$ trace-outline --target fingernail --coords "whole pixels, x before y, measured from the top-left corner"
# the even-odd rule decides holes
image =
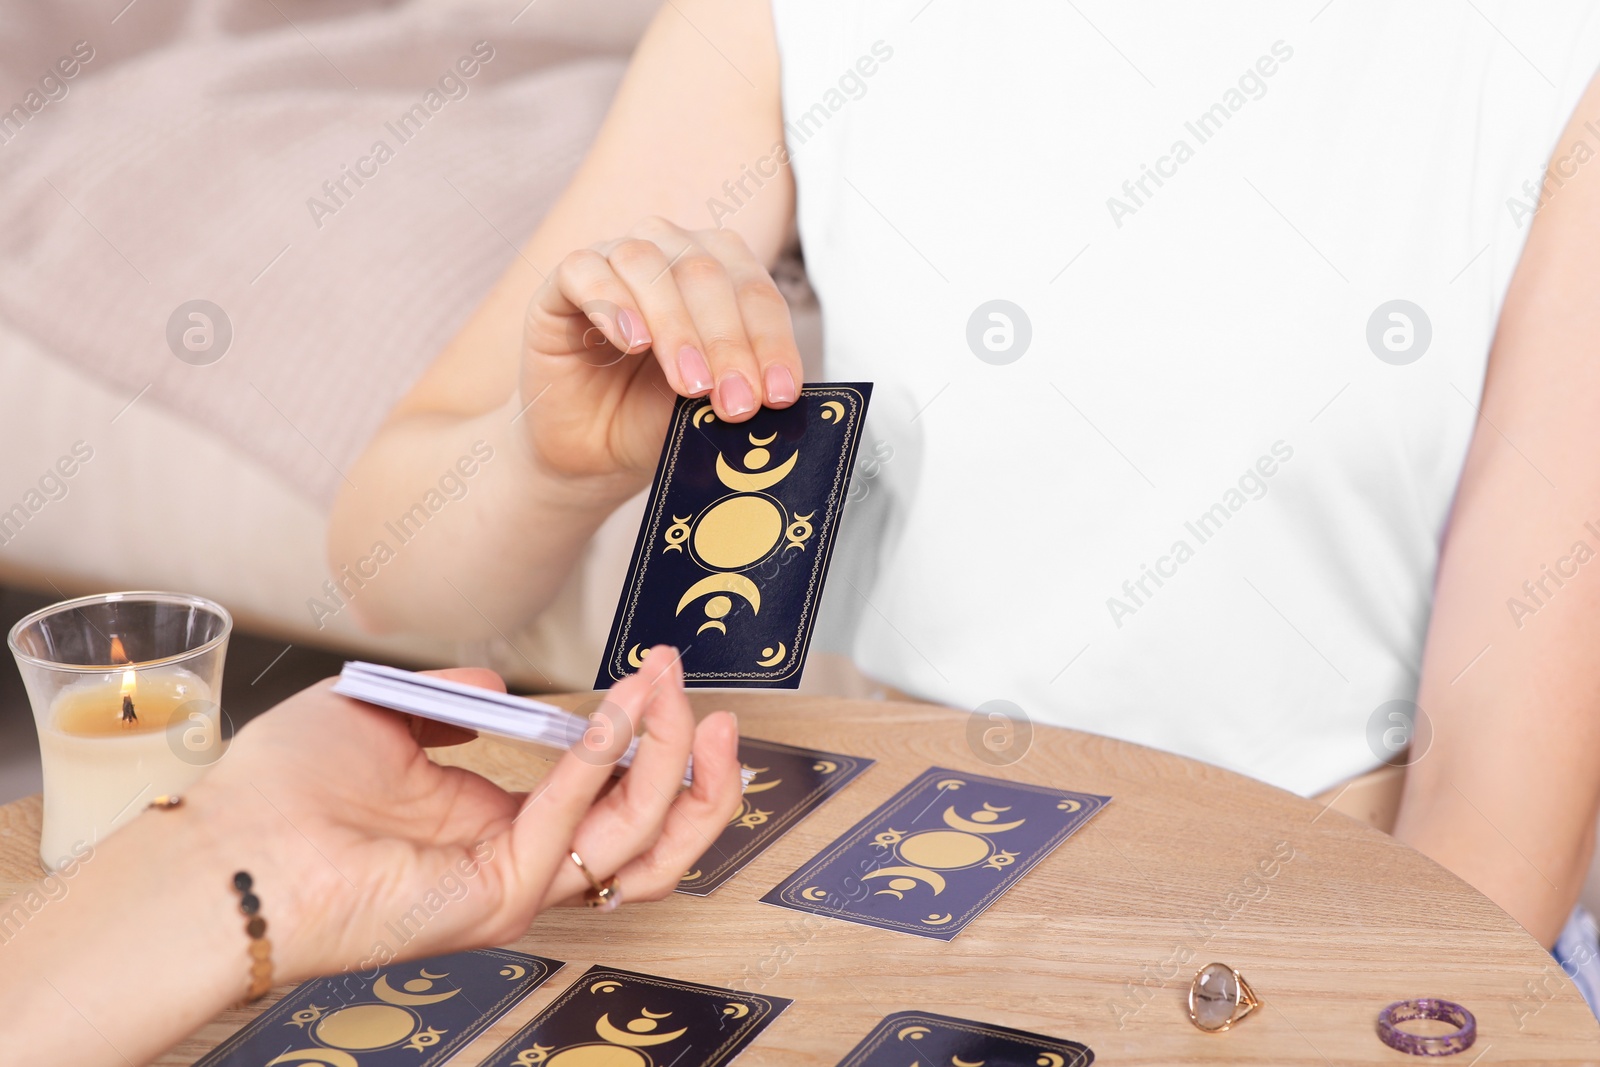
[[[680,350],[677,357],[679,373],[687,392],[691,395],[700,395],[710,390],[713,386],[710,370],[703,356],[694,346],[685,344]]]
[[[628,350],[650,343],[651,339],[647,328],[641,318],[635,313],[624,308],[618,315],[618,322],[619,328],[624,338],[628,343]]]
[[[781,365],[774,364],[768,367],[764,375],[767,398],[768,402],[786,403],[796,400],[796,390],[793,376],[787,368]]]
[[[749,384],[741,374],[733,373],[724,378],[718,387],[718,397],[725,412],[730,415],[741,415],[754,409],[756,405],[754,395]]]

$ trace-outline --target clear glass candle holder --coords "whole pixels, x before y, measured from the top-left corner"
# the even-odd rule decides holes
[[[26,687],[38,731],[42,762],[44,807],[40,859],[49,871],[83,855],[119,826],[136,816],[154,797],[184,792],[221,755],[225,742],[220,701],[223,667],[233,619],[222,606],[199,596],[143,591],[105,594],[64,601],[28,615],[11,628],[8,640]]]

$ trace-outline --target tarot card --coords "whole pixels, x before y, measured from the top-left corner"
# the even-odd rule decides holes
[[[1094,1060],[1093,1052],[1082,1043],[927,1012],[905,1011],[889,1015],[840,1062],[836,1067],[905,1067],[909,1062],[934,1067],[970,1067],[979,1063],[989,1067],[1090,1067]]]
[[[949,941],[1112,799],[1108,797],[986,777],[934,767],[906,786],[762,898],[765,903]]]
[[[650,646],[664,642],[679,648],[688,687],[798,687],[847,492],[871,390],[868,382],[805,385],[793,407],[761,410],[748,421],[735,424],[720,420],[706,399],[680,399],[674,411],[596,684],[601,689],[638,669]]]
[[[313,1063],[336,1067],[436,1067],[452,1057],[563,966],[562,962],[504,949],[482,949],[382,967],[375,976],[351,973],[304,982],[201,1060],[194,1067],[264,1067],[269,1064]]]
[[[677,892],[705,897],[735,875],[807,815],[869,768],[876,761],[749,738],[740,738],[739,759],[749,777],[740,806],[713,845],[679,883]]]
[[[532,1021],[483,1061],[482,1067],[718,1067],[729,1062],[793,1001],[597,966],[590,969]]]

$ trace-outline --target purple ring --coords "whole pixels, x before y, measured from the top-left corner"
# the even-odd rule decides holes
[[[1430,998],[1396,1001],[1382,1010],[1377,1021],[1377,1035],[1388,1046],[1404,1053],[1423,1056],[1441,1056],[1457,1054],[1471,1047],[1476,1037],[1476,1021],[1472,1013],[1460,1005],[1446,1000]],[[1400,1029],[1399,1024],[1420,1019],[1433,1020],[1448,1023],[1457,1027],[1456,1032],[1440,1035],[1419,1035]]]

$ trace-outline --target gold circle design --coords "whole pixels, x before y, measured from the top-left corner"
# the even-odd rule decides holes
[[[359,1004],[328,1014],[316,1027],[316,1036],[319,1041],[335,1048],[359,1050],[377,1049],[400,1042],[409,1036],[416,1027],[415,1017],[408,1009],[386,1004]]]
[[[913,835],[898,844],[898,852],[907,862],[921,867],[939,870],[957,869],[974,865],[986,859],[990,852],[990,843],[981,836],[953,830],[935,830]]]
[[[743,458],[744,466],[750,470],[759,470],[767,465],[771,457],[770,451],[765,448],[757,447],[747,452]]]
[[[755,495],[735,495],[724,499],[704,514],[696,525],[693,537],[694,548],[698,557],[714,569],[736,570],[747,566],[765,556],[780,540],[784,527],[783,515],[770,499]]]
[[[732,608],[732,602],[730,597],[723,595],[711,597],[704,605],[704,611],[708,618],[720,619],[726,616]]]

